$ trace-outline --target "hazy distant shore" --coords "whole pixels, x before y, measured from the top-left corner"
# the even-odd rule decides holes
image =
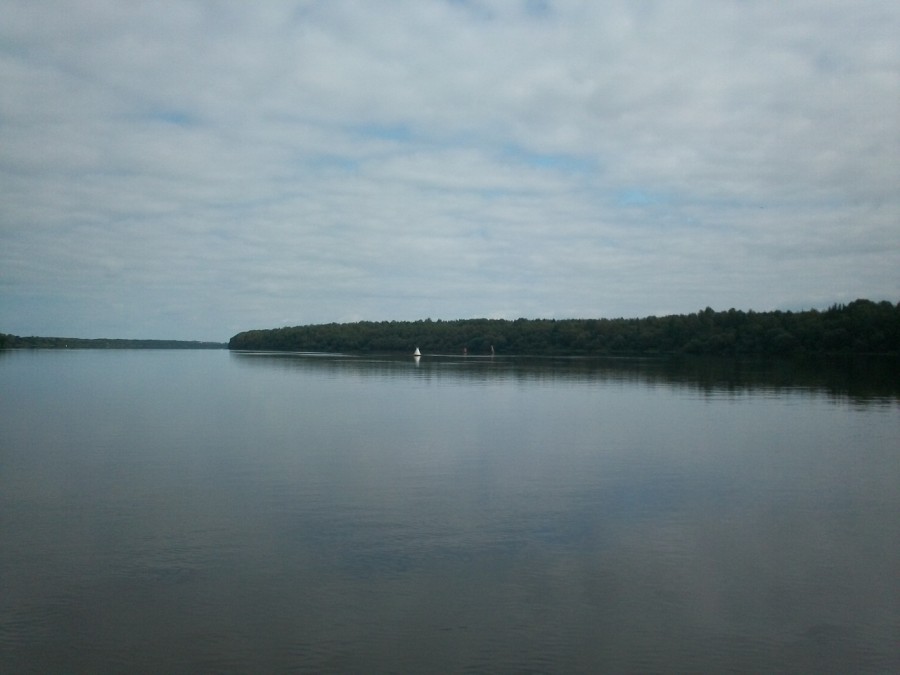
[[[96,339],[56,337],[39,337],[35,336],[23,337],[6,334],[0,334],[0,349],[30,348],[37,349],[223,349],[227,347],[227,343],[197,341],[167,340],[117,339],[100,338]]]

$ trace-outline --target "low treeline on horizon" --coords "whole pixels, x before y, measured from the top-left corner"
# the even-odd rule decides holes
[[[77,349],[223,349],[228,345],[218,342],[184,341],[183,340],[123,339],[100,338],[96,339],[85,338],[43,337],[32,336],[26,337],[0,333],[0,348]]]
[[[879,354],[900,355],[900,303],[860,299],[847,304],[835,304],[825,310],[755,312],[738,310],[715,311],[708,307],[693,314],[624,319],[469,319],[333,323],[244,331],[232,337],[228,343],[201,341],[19,336],[0,333],[0,349],[34,348],[57,349],[208,349],[369,353],[411,353],[416,348],[427,354],[470,354],[622,356],[677,354],[734,356],[788,356],[808,354]]]
[[[806,354],[900,354],[900,304],[859,299],[848,304],[835,304],[825,310],[755,312],[732,309],[718,312],[708,308],[693,314],[633,319],[490,319],[395,321],[320,324],[246,331],[233,336],[227,346],[232,350],[374,353],[412,353],[417,347],[424,353],[485,355],[490,353],[517,355],[651,355],[674,354],[738,356],[790,356]]]

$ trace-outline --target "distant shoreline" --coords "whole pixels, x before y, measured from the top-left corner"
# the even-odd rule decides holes
[[[846,305],[834,305],[825,310],[756,312],[731,309],[717,312],[708,308],[693,314],[633,319],[487,319],[396,321],[337,323],[245,331],[232,337],[228,346],[230,350],[365,353],[435,353],[479,356],[494,354],[591,356],[635,356],[688,355],[789,357],[807,355],[900,355],[900,304],[859,299]]]
[[[227,343],[198,341],[172,340],[88,338],[42,337],[35,336],[23,337],[6,334],[0,334],[0,349],[227,349]]]

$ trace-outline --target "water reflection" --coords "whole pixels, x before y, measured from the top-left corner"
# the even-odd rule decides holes
[[[330,355],[62,351],[18,354],[0,365],[0,672],[900,672],[900,588],[895,571],[900,567],[900,407],[882,369],[853,367],[798,375],[798,364],[606,360],[427,357],[421,360]]]
[[[517,357],[465,357],[428,354],[420,359],[390,355],[360,356],[340,354],[263,352],[230,352],[231,358],[242,365],[368,377],[416,377],[441,380],[489,381],[508,380],[525,383],[551,382],[626,383],[668,387],[691,391],[707,396],[737,396],[754,393],[776,395],[789,392],[823,393],[835,400],[863,404],[896,405],[900,399],[900,357],[815,358],[786,360],[763,360],[681,357],[641,358]]]

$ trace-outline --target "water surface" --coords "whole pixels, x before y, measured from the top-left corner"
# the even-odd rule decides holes
[[[0,672],[504,672],[799,671],[888,672],[900,670],[900,401],[892,363],[792,364],[672,361],[407,358],[128,350],[120,351],[29,351],[0,353]]]

